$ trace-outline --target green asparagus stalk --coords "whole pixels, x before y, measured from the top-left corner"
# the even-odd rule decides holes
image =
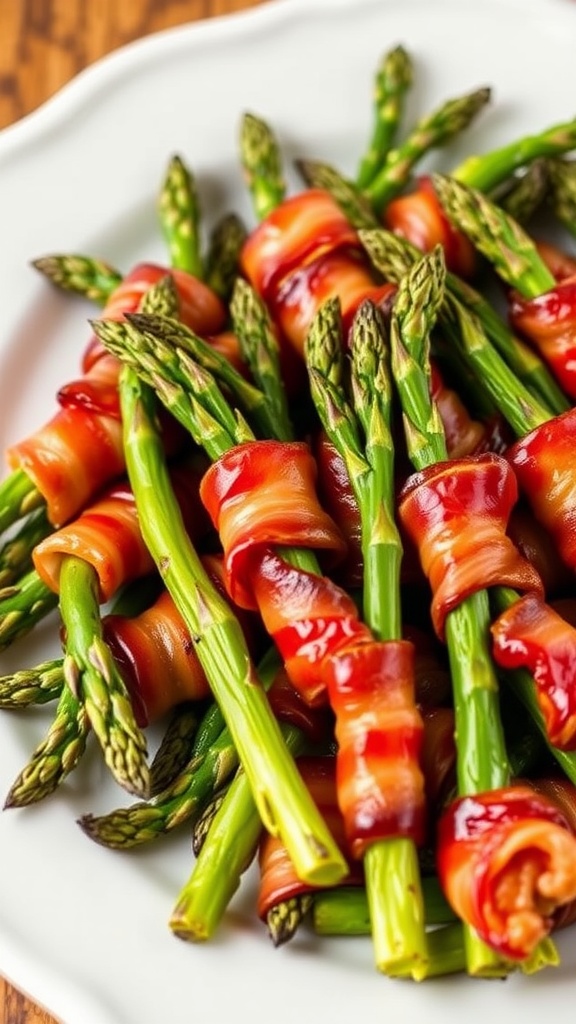
[[[446,275],[446,294],[457,302],[464,315],[473,317],[481,329],[485,351],[493,347],[500,356],[499,366],[503,359],[515,378],[524,384],[537,402],[549,409],[551,414],[559,414],[569,408],[568,400],[543,361],[531,348],[516,338],[489,302],[471,286],[449,271]],[[360,231],[360,238],[375,268],[389,280],[397,284],[422,254],[407,241],[384,229]],[[439,312],[442,328],[446,326],[445,305]]]
[[[0,709],[20,709],[35,704],[44,704],[58,699],[64,686],[63,660],[59,658],[46,661],[29,670],[25,669],[0,677]]]
[[[529,298],[537,296],[553,287],[556,283],[552,274],[540,256],[533,241],[520,226],[500,207],[491,202],[483,193],[453,178],[435,174],[433,180],[439,199],[451,220],[469,237],[477,249],[485,255],[499,275],[523,295]]]
[[[171,266],[188,272],[200,278],[203,276],[203,270],[199,230],[200,213],[198,196],[194,177],[179,155],[175,155],[170,159],[158,199],[158,211],[161,229],[167,246]]]
[[[497,679],[490,655],[489,641],[490,611],[487,592],[481,591],[466,599],[448,614],[446,624],[446,640],[452,677],[457,737],[457,781],[459,794],[481,792],[508,784],[510,772],[499,711]],[[428,311],[439,307],[443,260],[440,248],[416,263],[407,277],[400,284],[391,319],[392,368],[402,408],[409,458],[417,471],[447,458],[442,425],[430,393],[429,382],[429,334],[431,325]],[[484,976],[502,976],[509,969],[494,952],[484,944],[470,927],[464,926],[467,965],[470,974]],[[426,326],[426,333],[420,334],[418,323]]]
[[[385,53],[377,68],[374,81],[373,122],[372,131],[368,146],[360,161],[356,181],[359,188],[364,189],[371,183],[378,170],[387,158],[390,150],[395,141],[402,116],[407,92],[413,84],[413,69],[410,56],[402,46],[398,46]]]
[[[330,879],[339,880],[346,874],[346,865],[307,791],[284,742],[252,663],[238,621],[211,583],[185,531],[178,508],[171,491],[160,442],[150,414],[150,391],[141,384],[132,370],[125,368],[122,373],[121,394],[128,470],[140,511],[145,539],[160,572],[193,637],[198,637],[197,652],[228,725],[240,758],[249,779],[262,821],[269,831],[281,836],[301,876],[315,884],[331,884]]]
[[[546,161],[550,185],[550,190],[548,196],[548,202],[556,218],[572,235],[576,235],[576,162],[572,159],[563,159],[557,158]]]
[[[0,650],[5,649],[18,639],[24,636],[51,611],[57,606],[57,597],[41,580],[36,571],[32,569],[23,576],[14,584],[3,588],[0,592]]]
[[[0,484],[0,534],[2,533],[19,520],[44,504],[44,499],[30,478],[21,470],[13,470]]]
[[[391,434],[391,390],[382,322],[374,306],[366,302],[355,319],[352,340],[352,401],[346,396],[341,324],[337,300],[329,300],[321,309],[310,329],[306,344],[306,356],[313,398],[321,421],[331,440],[344,460],[360,511],[364,568],[363,615],[374,634],[384,641],[402,637],[400,588],[401,543],[394,516],[394,452]],[[417,852],[412,841],[402,836],[371,844],[365,856],[364,865],[371,918],[376,965],[382,972],[422,978],[427,970],[427,948]]]
[[[323,936],[338,935],[361,936],[370,934],[371,928],[369,901],[365,888],[358,886],[324,891],[317,894],[314,901],[312,918],[315,932]],[[425,911],[425,918],[428,925],[440,925],[456,921],[454,913],[447,902],[435,876],[423,876],[422,887]],[[461,969],[465,969],[464,960]]]
[[[48,521],[45,508],[40,508],[28,516],[14,535],[5,542],[0,549],[0,602],[2,592],[6,587],[16,585],[22,576],[32,568],[32,551],[37,544],[52,532],[53,528]]]
[[[468,94],[447,101],[434,111],[420,120],[401,145],[389,152],[385,161],[364,191],[376,211],[381,212],[390,200],[400,192],[407,183],[412,168],[430,150],[443,146],[465,130],[480,111],[484,108],[491,98],[490,88],[480,88]]]
[[[129,365],[157,392],[166,408],[185,425],[186,390],[189,386],[190,377],[196,373],[199,367],[212,374],[233,394],[236,401],[263,436],[268,436],[274,428],[274,415],[266,395],[239,374],[224,357],[184,325],[169,317],[143,314],[130,314],[122,322],[94,321],[93,326],[96,334],[107,348]]]
[[[526,167],[536,159],[558,156],[571,151],[576,147],[576,119],[552,126],[537,134],[523,137],[486,154],[470,156],[458,167],[451,174],[461,182],[484,193],[489,192],[520,168]]]
[[[32,261],[32,266],[43,274],[52,284],[61,289],[81,296],[103,307],[111,294],[119,285],[123,276],[121,272],[106,262],[89,256],[74,254],[56,254],[38,258]]]
[[[199,727],[199,710],[195,704],[185,704],[177,707],[172,714],[158,748],[150,765],[150,776],[149,795],[152,797],[163,791],[171,784],[188,761],[191,747]]]
[[[224,301],[229,301],[235,280],[239,272],[239,262],[241,249],[247,236],[247,229],[236,213],[228,213],[217,222],[210,235],[208,250],[205,259],[205,269],[204,278],[207,285]]]
[[[178,895],[170,920],[170,927],[178,937],[191,941],[206,941],[212,937],[240,883],[242,875],[254,858],[262,829],[262,825],[246,773],[240,768],[223,797],[209,827],[209,842],[204,843],[198,853],[194,869]],[[288,749],[294,757],[302,752],[304,742],[302,732],[294,726],[282,726],[282,733]],[[295,931],[300,919],[297,914],[284,930],[274,929],[274,919],[268,922],[275,945],[288,940]]]
[[[238,277],[233,291],[230,306],[233,328],[239,339],[242,355],[250,370],[253,379],[260,390],[267,398],[273,421],[275,425],[274,435],[280,440],[290,440],[293,436],[287,399],[282,380],[278,346],[269,315],[265,305],[256,293],[244,279]]]
[[[79,823],[89,837],[104,846],[116,849],[128,849],[157,839],[188,821],[195,822],[211,799],[227,784],[238,766],[238,756],[219,706],[214,701],[205,712],[190,748],[187,761],[164,789],[153,794],[152,799],[115,810],[99,817],[88,814],[81,818]],[[273,666],[266,655],[258,665],[258,675],[264,687],[268,687],[273,677]]]
[[[262,119],[251,113],[245,113],[242,119],[240,137],[240,159],[245,182],[251,196],[255,214],[258,220],[262,220],[283,200],[286,190],[281,156],[278,143],[269,125]]]
[[[529,221],[544,203],[549,191],[551,176],[549,169],[549,162],[543,158],[535,160],[520,177],[514,177],[508,183],[503,192],[496,190],[497,194],[495,200],[507,213],[511,217],[519,223],[524,224]]]
[[[77,699],[67,686],[63,686],[54,719],[44,740],[37,748],[29,762],[11,786],[4,805],[5,809],[26,806],[40,801],[55,791],[64,778],[76,767],[85,750],[91,724],[88,714],[88,707]]]

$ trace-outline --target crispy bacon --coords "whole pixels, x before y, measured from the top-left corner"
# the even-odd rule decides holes
[[[462,459],[440,462],[410,477],[400,496],[399,517],[407,533],[418,548],[421,564],[432,590],[431,615],[436,634],[443,639],[445,619],[448,613],[472,593],[494,585],[505,585],[542,594],[542,583],[534,567],[522,557],[505,532],[510,512],[517,498],[517,489],[514,475],[503,458],[490,452]]]
[[[406,239],[423,252],[431,252],[437,244],[442,244],[448,269],[464,278],[469,278],[474,274],[477,262],[474,248],[466,236],[454,228],[440,205],[429,176],[423,176],[418,179],[417,186],[414,190],[390,201],[384,210],[383,219],[386,226],[396,234]]]
[[[10,469],[20,469],[27,474],[46,501],[48,516],[53,526],[58,528],[70,520],[103,488],[123,474],[125,466],[117,389],[119,363],[93,336],[88,343],[82,361],[82,377],[63,386],[58,395],[60,408],[50,420],[27,438],[9,448],[5,454]],[[181,319],[199,333],[215,333],[223,326],[225,311],[218,297],[200,281],[182,271],[171,271],[177,285]],[[168,271],[163,267],[151,264],[140,264],[123,280],[108,301],[101,316],[118,319],[125,313],[135,311],[144,293]],[[180,432],[168,435],[171,450],[182,440]]]
[[[362,856],[367,843],[393,835],[409,836],[417,841],[423,832],[424,810],[423,782],[418,761],[423,724],[414,699],[413,647],[409,641],[378,642],[360,618],[352,598],[326,576],[303,571],[283,558],[281,545],[321,546],[341,552],[341,537],[313,495],[314,473],[308,463],[311,457],[303,445],[255,442],[232,449],[210,468],[201,483],[201,496],[224,547],[228,591],[241,606],[259,608],[265,626],[280,652],[292,684],[311,706],[329,702],[336,719],[339,800],[345,817],[347,833],[354,856]]]
[[[572,398],[576,398],[576,273],[568,277],[562,277],[555,286],[537,297],[527,299],[515,292],[510,295],[509,318],[514,329],[525,336],[537,349],[566,393]]]
[[[576,448],[576,409],[571,409],[534,429],[510,447],[506,454],[507,459],[513,468],[520,487],[536,518],[550,534],[561,557],[571,569],[576,569],[576,473],[574,469],[574,452]]]
[[[290,347],[301,357],[308,328],[320,306],[330,297],[339,296],[342,311],[344,330],[348,330],[355,311],[365,298],[383,304],[394,292],[393,286],[377,280],[369,266],[358,236],[334,200],[323,190],[311,189],[289,198],[277,206],[246,240],[241,254],[241,267],[246,277],[267,305],[278,329],[281,348]]]
[[[127,482],[120,482],[112,486],[74,520],[47,537],[36,546],[33,552],[34,566],[40,577],[51,590],[58,594],[60,573],[63,559],[67,556],[75,556],[92,565],[98,577],[100,602],[105,603],[117,592],[121,585],[152,572],[154,563],[141,535],[139,520],[133,493]],[[198,497],[198,474],[194,466],[187,462],[185,466],[174,468],[172,477],[176,495],[188,529],[194,537],[207,530],[206,516]]]
[[[547,734],[551,743],[563,750],[576,750],[576,629],[538,596],[529,593],[500,615],[491,627],[495,660],[505,668],[526,667],[534,677],[538,702],[544,719]]]
[[[565,818],[553,803],[527,785],[515,785],[479,795],[462,796],[452,803],[439,819],[437,844],[437,866],[439,879],[447,899],[460,918],[475,929],[483,940],[503,956],[518,961],[527,958],[554,926],[554,916],[558,909],[576,898],[576,841]]]
[[[409,836],[417,843],[422,843],[425,832],[424,780],[419,765],[423,731],[422,720],[414,700],[413,646],[409,641],[361,642],[326,657],[324,671],[331,705],[336,717],[335,735],[338,742],[337,771],[338,800],[344,817],[348,842],[354,857],[361,858],[371,842],[392,836]]]

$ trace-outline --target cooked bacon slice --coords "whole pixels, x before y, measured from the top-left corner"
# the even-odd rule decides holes
[[[343,820],[337,802],[335,758],[330,756],[306,756],[298,759],[297,765],[302,776],[333,837],[349,863],[350,872],[339,885],[362,885],[363,873],[360,865],[352,860],[347,846]],[[280,840],[264,832],[259,849],[260,882],[257,909],[260,919],[265,921],[269,912],[279,904],[297,896],[314,893],[314,888],[299,879],[285,847]]]
[[[345,544],[334,523],[320,505],[315,491],[316,464],[306,443],[266,441],[250,442],[233,447],[208,469],[202,481],[200,491],[201,498],[219,535],[224,549],[228,591],[237,605],[256,610],[258,605],[253,593],[251,562],[265,549],[275,546],[305,547],[330,551],[341,557],[345,552]]]
[[[266,303],[272,299],[287,276],[322,255],[344,249],[356,248],[359,253],[361,248],[357,234],[336,203],[327,192],[317,189],[309,189],[284,200],[261,222],[245,241],[241,255],[241,268],[253,287]]]
[[[576,274],[563,278],[551,289],[529,300],[514,292],[510,295],[509,318],[514,329],[525,336],[537,349],[566,393],[572,398],[576,398]]]
[[[103,488],[123,474],[125,467],[117,387],[120,364],[93,336],[87,345],[82,362],[83,376],[63,386],[58,395],[60,408],[50,420],[27,438],[9,448],[6,453],[7,463],[12,470],[21,469],[29,477],[45,499],[50,522],[57,528],[69,521]],[[225,311],[218,297],[198,279],[182,271],[170,271],[177,285],[181,319],[199,333],[211,334],[221,330],[225,317]],[[131,271],[109,299],[101,316],[119,319],[126,313],[135,311],[144,293],[168,271],[162,266],[141,263]]]
[[[549,532],[561,557],[571,569],[576,569],[576,474],[574,464],[574,453],[576,449],[576,409],[572,409],[547,421],[524,436],[507,451],[506,457],[513,468],[520,487],[536,518]]]
[[[511,586],[522,592],[542,593],[542,583],[534,567],[522,557],[506,534],[508,519],[517,497],[516,481],[507,462],[495,453],[486,453],[462,459],[439,462],[410,477],[400,496],[399,517],[408,535],[418,548],[421,564],[432,590],[431,616],[437,636],[443,638],[445,619],[449,612],[474,592],[496,585]]]
[[[535,240],[535,244],[539,254],[546,264],[557,281],[576,275],[576,259],[560,248],[547,241],[541,240]]]
[[[324,671],[331,705],[336,717],[335,735],[338,742],[337,769],[338,800],[344,817],[348,843],[354,857],[361,859],[370,843],[393,836],[408,836],[418,844],[422,842],[425,832],[424,782],[419,762],[423,733],[423,722],[414,700],[414,656],[412,643],[403,640],[382,642],[372,641],[352,645],[326,657]]]
[[[128,483],[122,481],[112,486],[74,520],[47,537],[37,545],[33,552],[34,566],[40,577],[51,590],[58,594],[60,571],[63,559],[69,556],[78,557],[93,567],[98,577],[100,602],[105,603],[126,583],[153,571],[154,563],[142,537],[134,496]],[[173,484],[188,530],[196,537],[207,530],[206,517],[198,496],[198,476],[194,466],[187,463],[185,468],[181,466],[173,470]]]
[[[553,803],[527,785],[517,785],[474,796],[463,796],[454,801],[439,819],[437,845],[437,866],[439,879],[447,899],[458,916],[475,929],[483,940],[503,956],[519,961],[529,957],[537,945],[553,928],[554,916],[558,909],[576,899],[576,841],[565,818]]]
[[[338,297],[341,310],[344,336],[347,337],[355,312],[364,300],[370,299],[377,304],[384,304],[395,292],[395,287],[390,283],[376,284],[372,273],[368,267],[364,256],[353,250],[340,250],[323,254],[312,261],[294,270],[268,300],[270,312],[281,333],[299,354],[303,356],[306,337],[311,323],[319,310],[328,299]]]
[[[530,594],[516,602],[500,615],[491,628],[493,639],[493,655],[498,664],[506,668],[526,667],[534,677],[538,702],[542,713],[550,742],[562,750],[576,750],[576,629],[551,607],[536,595]]]
[[[490,442],[490,435],[485,425],[471,417],[462,400],[456,391],[447,385],[437,364],[432,361],[431,366],[431,391],[432,397],[437,406],[444,429],[448,454],[449,458],[458,458],[488,450]]]
[[[443,246],[447,268],[463,278],[469,278],[474,274],[477,263],[474,248],[466,236],[454,228],[440,205],[429,176],[423,176],[418,179],[417,186],[413,191],[400,196],[390,201],[384,211],[383,219],[386,226],[396,234],[406,239],[423,252],[431,252],[438,243]]]

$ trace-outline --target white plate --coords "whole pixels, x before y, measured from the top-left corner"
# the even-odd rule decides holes
[[[216,210],[233,207],[251,217],[236,163],[239,114],[248,109],[267,118],[280,135],[288,159],[301,154],[324,159],[352,172],[368,132],[372,73],[383,50],[402,42],[414,56],[418,75],[407,120],[445,99],[486,83],[494,86],[494,102],[449,156],[454,164],[468,151],[483,149],[574,115],[576,84],[574,53],[576,7],[564,0],[279,0],[248,13],[162,33],[126,48],[88,70],[39,111],[0,135],[0,333],[0,445],[21,438],[53,412],[55,388],[76,373],[90,307],[51,291],[28,266],[30,259],[56,250],[97,254],[126,269],[138,258],[163,258],[154,209],[156,192],[170,154],[180,152],[196,174],[208,219]],[[320,942],[303,933],[291,946],[275,951],[254,918],[251,880],[242,888],[217,939],[207,947],[190,946],[174,940],[165,923],[190,866],[187,832],[132,854],[111,853],[86,840],[74,821],[83,812],[101,813],[125,801],[103,771],[98,756],[90,756],[58,794],[37,808],[0,815],[0,970],[68,1024],[184,1024],[189,1021],[286,1024],[303,1019],[345,1024],[354,1019],[375,1020],[479,1023],[491,1017],[535,1022],[558,1011],[576,994],[576,934],[561,935],[562,968],[527,979],[516,977],[501,985],[462,979],[416,985],[383,979],[373,971],[368,941]],[[0,714],[0,792],[6,791],[44,731],[51,712]],[[54,648],[54,621],[0,658],[0,673],[35,662]]]

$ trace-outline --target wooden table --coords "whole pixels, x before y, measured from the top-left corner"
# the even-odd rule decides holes
[[[30,0],[10,0],[0,6],[0,129],[16,121],[36,108],[85,67],[116,48],[150,33],[181,24],[257,6],[267,0],[131,0],[126,5],[114,0],[68,0],[64,3],[34,3]],[[56,1024],[53,1018],[0,978],[0,1024]]]

